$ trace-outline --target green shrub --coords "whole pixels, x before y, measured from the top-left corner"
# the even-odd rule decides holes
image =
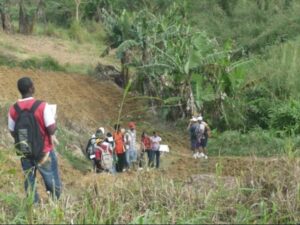
[[[295,100],[290,100],[292,101],[288,101],[282,102],[273,107],[270,112],[271,119],[270,122],[272,128],[276,129],[278,134],[285,135],[291,135],[300,134],[300,102]]]
[[[290,137],[278,137],[276,131],[272,130],[264,130],[260,128],[257,128],[245,133],[241,133],[237,131],[227,131],[215,136],[209,140],[208,145],[209,153],[213,155],[232,156],[249,156],[253,155],[267,157],[279,155],[283,155],[287,154],[287,146],[293,150],[291,151],[297,151],[300,147],[300,136]],[[299,154],[299,152],[296,153]]]
[[[37,69],[41,69],[51,71],[65,71],[65,70],[56,60],[49,56],[46,56],[42,58],[37,58],[35,57],[27,59],[19,63],[19,66],[23,68]]]
[[[12,57],[5,55],[0,54],[0,65],[2,66],[15,67],[17,64],[16,59],[13,57]]]
[[[74,40],[80,43],[82,43],[87,39],[85,38],[89,35],[86,31],[81,25],[81,24],[75,21],[76,22],[72,22],[68,31],[68,32],[70,39]]]

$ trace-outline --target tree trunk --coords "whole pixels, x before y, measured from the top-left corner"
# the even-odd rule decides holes
[[[128,62],[129,64],[129,53],[130,52],[126,51],[123,53],[123,57],[121,59],[121,75],[123,82],[123,88],[125,88],[126,87],[128,83],[130,78],[129,75],[129,69],[127,65]]]
[[[10,32],[12,30],[10,16],[7,11],[5,6],[2,6],[0,9],[0,20],[1,30],[8,32]]]
[[[38,4],[36,13],[37,21],[41,22],[45,24],[47,23],[46,15],[45,10],[46,6],[44,0],[39,0],[39,3]]]
[[[20,0],[19,5],[19,31],[21,34],[25,34],[27,35],[32,33],[33,31],[34,24],[36,15],[35,14],[31,15],[28,14],[26,8],[24,4],[24,0]]]
[[[75,0],[76,6],[76,21],[79,22],[80,21],[79,16],[79,9],[81,2],[81,0]]]

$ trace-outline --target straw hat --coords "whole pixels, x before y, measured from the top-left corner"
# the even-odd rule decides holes
[[[203,121],[203,117],[201,116],[200,116],[196,119],[199,121]]]

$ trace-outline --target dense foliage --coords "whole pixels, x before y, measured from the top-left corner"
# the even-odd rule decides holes
[[[21,20],[30,21],[25,33],[35,32],[35,25],[44,24],[44,34],[58,36],[59,26],[69,30],[67,36],[79,42],[92,41],[84,37],[94,35],[93,39],[104,40],[103,28],[106,32],[107,55],[110,49],[116,49],[116,55],[122,66],[124,85],[131,80],[134,84],[130,87],[150,99],[149,103],[166,119],[175,120],[188,118],[194,114],[202,113],[212,126],[221,130],[232,129],[246,131],[256,127],[279,130],[278,135],[296,134],[300,132],[298,111],[299,99],[297,88],[300,83],[299,72],[298,59],[300,20],[299,13],[300,3],[292,0],[268,1],[270,0],[250,1],[222,0],[185,1],[159,0],[68,0],[64,1],[52,0],[30,0],[26,1],[12,0],[0,0],[0,8],[2,29],[23,31]],[[14,21],[19,21],[19,29]],[[87,27],[86,31],[81,27]]]

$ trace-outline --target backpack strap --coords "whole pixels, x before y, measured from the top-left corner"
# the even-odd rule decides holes
[[[32,106],[30,110],[31,113],[34,113],[42,102],[43,101],[37,100],[36,100]],[[18,115],[23,111],[20,107],[17,102],[14,104],[14,108]]]
[[[43,101],[37,100],[36,100],[32,106],[30,110],[31,113],[34,113],[42,102]]]
[[[18,115],[22,112],[22,111],[18,104],[17,105],[17,101],[14,105],[14,108]]]

